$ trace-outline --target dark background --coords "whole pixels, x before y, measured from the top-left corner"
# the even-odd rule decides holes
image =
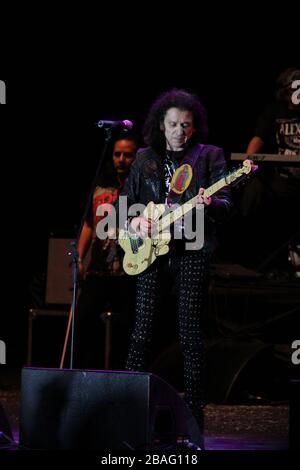
[[[214,22],[197,16],[197,21],[192,19],[193,15],[189,10],[189,21],[183,21],[178,10],[177,22],[165,19],[166,28],[155,23],[149,28],[145,28],[144,17],[135,26],[122,21],[122,14],[118,15],[109,35],[100,29],[106,17],[99,19],[99,29],[93,29],[93,37],[88,33],[84,40],[79,27],[76,40],[67,36],[62,44],[46,39],[39,53],[37,45],[38,37],[30,39],[25,47],[21,43],[17,59],[4,60],[0,78],[7,82],[7,106],[1,107],[2,171],[2,237],[3,303],[0,336],[7,344],[7,360],[10,365],[21,365],[25,362],[28,306],[30,302],[29,285],[35,273],[44,268],[47,256],[47,242],[51,232],[64,236],[73,236],[76,232],[103,145],[103,131],[94,126],[97,119],[131,119],[140,128],[151,104],[158,94],[173,86],[182,87],[199,95],[207,108],[210,132],[209,142],[224,148],[226,158],[233,152],[244,152],[251,137],[257,115],[273,97],[275,78],[285,67],[299,66],[299,50],[294,35],[296,28],[291,26],[291,33],[287,36],[281,31],[267,32],[264,24],[244,25],[239,21],[224,24],[221,31]],[[64,26],[60,25],[60,34]]]

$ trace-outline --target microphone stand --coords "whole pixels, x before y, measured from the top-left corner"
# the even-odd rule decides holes
[[[75,322],[75,313],[77,296],[78,284],[79,273],[78,264],[78,243],[83,227],[85,221],[91,204],[98,176],[102,167],[105,155],[107,151],[109,143],[111,139],[112,135],[112,127],[103,127],[106,132],[105,141],[103,149],[96,171],[95,176],[92,182],[88,198],[82,218],[80,224],[76,239],[72,241],[71,245],[72,247],[70,255],[71,256],[72,272],[72,281],[73,289],[71,309],[71,340],[70,363],[70,369],[73,369],[74,355],[74,344]],[[61,368],[64,361],[64,355],[68,338],[68,330],[67,332],[63,355],[61,362]]]

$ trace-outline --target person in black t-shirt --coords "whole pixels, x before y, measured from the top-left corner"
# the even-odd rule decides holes
[[[296,163],[292,166],[282,163],[261,163],[256,176],[251,179],[244,189],[240,203],[241,212],[249,229],[248,236],[255,244],[257,256],[252,258],[258,265],[268,254],[290,238],[292,239],[299,229],[299,219],[298,215],[300,200],[300,164]],[[296,68],[290,68],[283,71],[276,80],[276,100],[268,106],[258,118],[253,136],[248,145],[246,153],[251,156],[251,154],[260,153],[278,154],[279,160],[281,155],[300,155],[300,81],[300,70]]]
[[[300,123],[300,84],[295,83],[300,80],[300,70],[295,68],[289,68],[282,72],[277,79],[276,84],[276,101],[270,104],[258,118],[253,137],[248,144],[247,153],[252,154],[262,152],[284,154],[300,154],[300,131],[299,127]]]

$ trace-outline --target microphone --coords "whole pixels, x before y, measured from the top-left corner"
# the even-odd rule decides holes
[[[104,120],[100,120],[96,122],[97,126],[101,128],[106,128],[113,127],[111,128],[117,127],[121,127],[125,129],[129,130],[133,128],[133,124],[130,120],[116,121]]]

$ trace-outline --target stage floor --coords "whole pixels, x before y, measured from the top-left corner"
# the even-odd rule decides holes
[[[243,405],[230,405],[208,404],[205,410],[205,445],[207,450],[247,450],[284,450],[288,449],[288,417],[289,409],[288,404],[275,404],[271,406],[253,405],[249,406]],[[19,426],[20,392],[17,388],[13,390],[0,390],[0,401],[10,424],[15,441],[18,442],[19,438]]]

